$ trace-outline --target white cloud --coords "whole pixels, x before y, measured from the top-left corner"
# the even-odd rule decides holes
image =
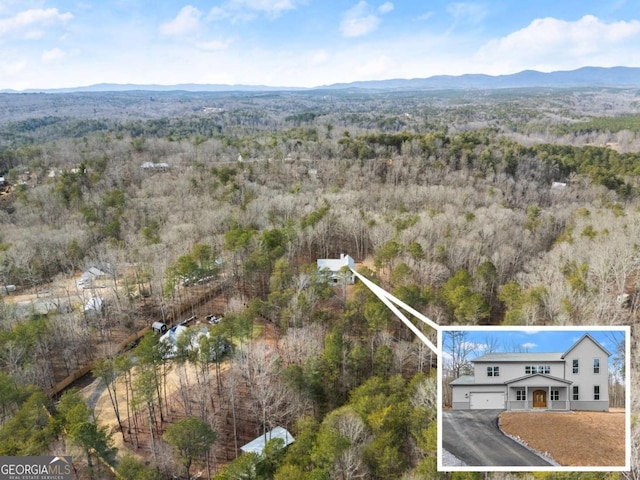
[[[289,0],[230,0],[229,4],[233,5],[239,8],[245,8],[261,12],[265,12],[271,14],[276,14],[288,10],[296,9],[296,2]]]
[[[380,17],[373,13],[369,5],[363,0],[344,13],[340,25],[340,30],[343,36],[348,37],[357,37],[366,35],[377,29],[381,22]]]
[[[520,345],[525,349],[532,349],[536,347],[538,345],[536,344],[531,342],[527,342]]]
[[[246,22],[255,18],[257,13],[261,13],[271,18],[277,18],[285,12],[290,10],[294,10],[303,0],[230,0],[218,6],[215,6],[209,11],[208,20],[216,20],[229,19],[233,22]]]
[[[200,19],[202,15],[201,11],[191,5],[187,5],[181,9],[176,18],[169,22],[165,23],[160,26],[160,32],[165,35],[174,36],[180,36],[192,33],[200,27]]]
[[[313,65],[320,65],[325,63],[329,60],[330,56],[326,50],[320,50],[312,53],[310,57],[309,62]]]
[[[610,66],[618,64],[629,64],[630,57],[638,60],[638,51],[636,47],[640,42],[640,21],[634,20],[607,23],[591,15],[587,15],[576,21],[567,21],[554,18],[536,19],[526,27],[501,38],[491,40],[479,49],[474,59],[483,62],[496,62],[509,69],[527,68],[550,69],[565,69],[588,65],[597,65]]]
[[[56,8],[49,8],[47,9],[32,9],[23,11],[11,17],[0,19],[0,36],[14,33],[21,34],[27,38],[40,38],[43,34],[41,27],[47,26],[59,23],[64,23],[72,19],[73,15],[70,12],[62,13]]]
[[[479,4],[460,2],[455,2],[447,5],[447,12],[455,18],[456,22],[461,21],[474,24],[479,23],[486,17],[487,11],[485,7]]]
[[[42,53],[41,58],[43,62],[53,62],[61,59],[66,56],[66,52],[58,48],[53,48]]]
[[[394,4],[388,1],[378,7],[378,11],[382,14],[385,14],[390,12],[394,10]]]
[[[432,11],[428,11],[422,14],[421,14],[414,19],[417,21],[425,21],[433,17],[436,14]]]
[[[202,50],[209,51],[215,51],[226,50],[230,45],[232,40],[210,40],[212,41],[197,42],[196,47]]]
[[[14,75],[18,74],[26,70],[28,63],[22,59],[21,61],[11,62],[0,62],[0,69],[6,76]]]

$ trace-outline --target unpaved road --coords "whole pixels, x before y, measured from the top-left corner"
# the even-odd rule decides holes
[[[498,416],[501,410],[476,410],[470,411],[456,410],[442,411],[442,446],[469,466],[550,466],[551,464],[515,441],[503,434],[498,427]]]

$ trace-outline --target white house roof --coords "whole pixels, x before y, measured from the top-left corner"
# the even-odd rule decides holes
[[[159,341],[165,342],[175,346],[177,342],[178,337],[185,331],[186,331],[187,327],[180,325],[178,325],[168,330],[165,334],[160,337]]]
[[[91,267],[83,273],[79,282],[80,284],[85,283],[91,282],[99,278],[105,277],[107,274],[101,270],[96,267]]]
[[[85,302],[84,307],[84,311],[87,312],[96,311],[94,312],[99,312],[101,311],[103,307],[104,301],[101,297],[97,296],[96,297],[92,297]]]
[[[252,452],[260,454],[262,453],[267,442],[273,439],[280,438],[284,441],[285,448],[296,440],[285,428],[278,426],[265,434],[260,436],[240,448],[244,452]]]
[[[470,375],[463,375],[449,383],[452,385],[458,385],[475,384],[475,377]]]
[[[355,263],[353,258],[348,255],[342,254],[339,259],[317,259],[317,266],[318,270],[322,270],[327,269],[333,272],[338,272],[344,267],[355,268]]]
[[[545,379],[544,386],[564,386],[570,384],[574,382],[557,377],[545,374],[534,374],[530,375],[527,375],[506,381],[505,385],[518,386],[518,384],[527,385],[531,385],[531,380],[537,377],[541,377]]]
[[[612,355],[607,350],[588,333],[585,333],[582,337],[569,348],[566,352],[530,353],[488,353],[480,356],[472,360],[472,362],[557,362],[561,361],[579,344],[586,338],[590,340],[604,352],[608,356]]]
[[[159,338],[159,341],[167,343],[171,346],[171,350],[167,353],[165,358],[171,358],[176,356],[178,339],[188,328],[188,327],[182,325],[178,325],[171,328]],[[191,339],[190,350],[196,350],[200,347],[199,340],[201,336],[209,336],[209,331],[205,328],[196,333]]]
[[[563,354],[561,353],[489,353],[476,358],[471,361],[476,362],[495,362],[499,361],[504,362],[551,362],[555,361],[557,362],[562,361]]]

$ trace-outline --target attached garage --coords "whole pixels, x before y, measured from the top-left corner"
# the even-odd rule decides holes
[[[469,395],[470,409],[505,409],[505,394],[501,392],[471,392]]]

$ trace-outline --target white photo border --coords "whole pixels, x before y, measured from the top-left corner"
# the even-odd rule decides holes
[[[630,394],[631,387],[630,382],[630,356],[631,326],[604,326],[582,325],[560,326],[480,326],[458,325],[455,326],[441,326],[438,330],[438,344],[440,352],[437,358],[437,423],[437,467],[438,471],[447,472],[461,471],[480,472],[496,471],[507,472],[517,472],[521,471],[530,472],[569,472],[592,471],[604,472],[631,471],[631,423]],[[443,465],[442,430],[442,383],[444,359],[443,357],[444,347],[443,339],[444,333],[450,331],[493,331],[497,332],[518,331],[522,332],[533,331],[616,331],[625,333],[625,466],[552,466],[548,467],[532,466],[459,466]]]

